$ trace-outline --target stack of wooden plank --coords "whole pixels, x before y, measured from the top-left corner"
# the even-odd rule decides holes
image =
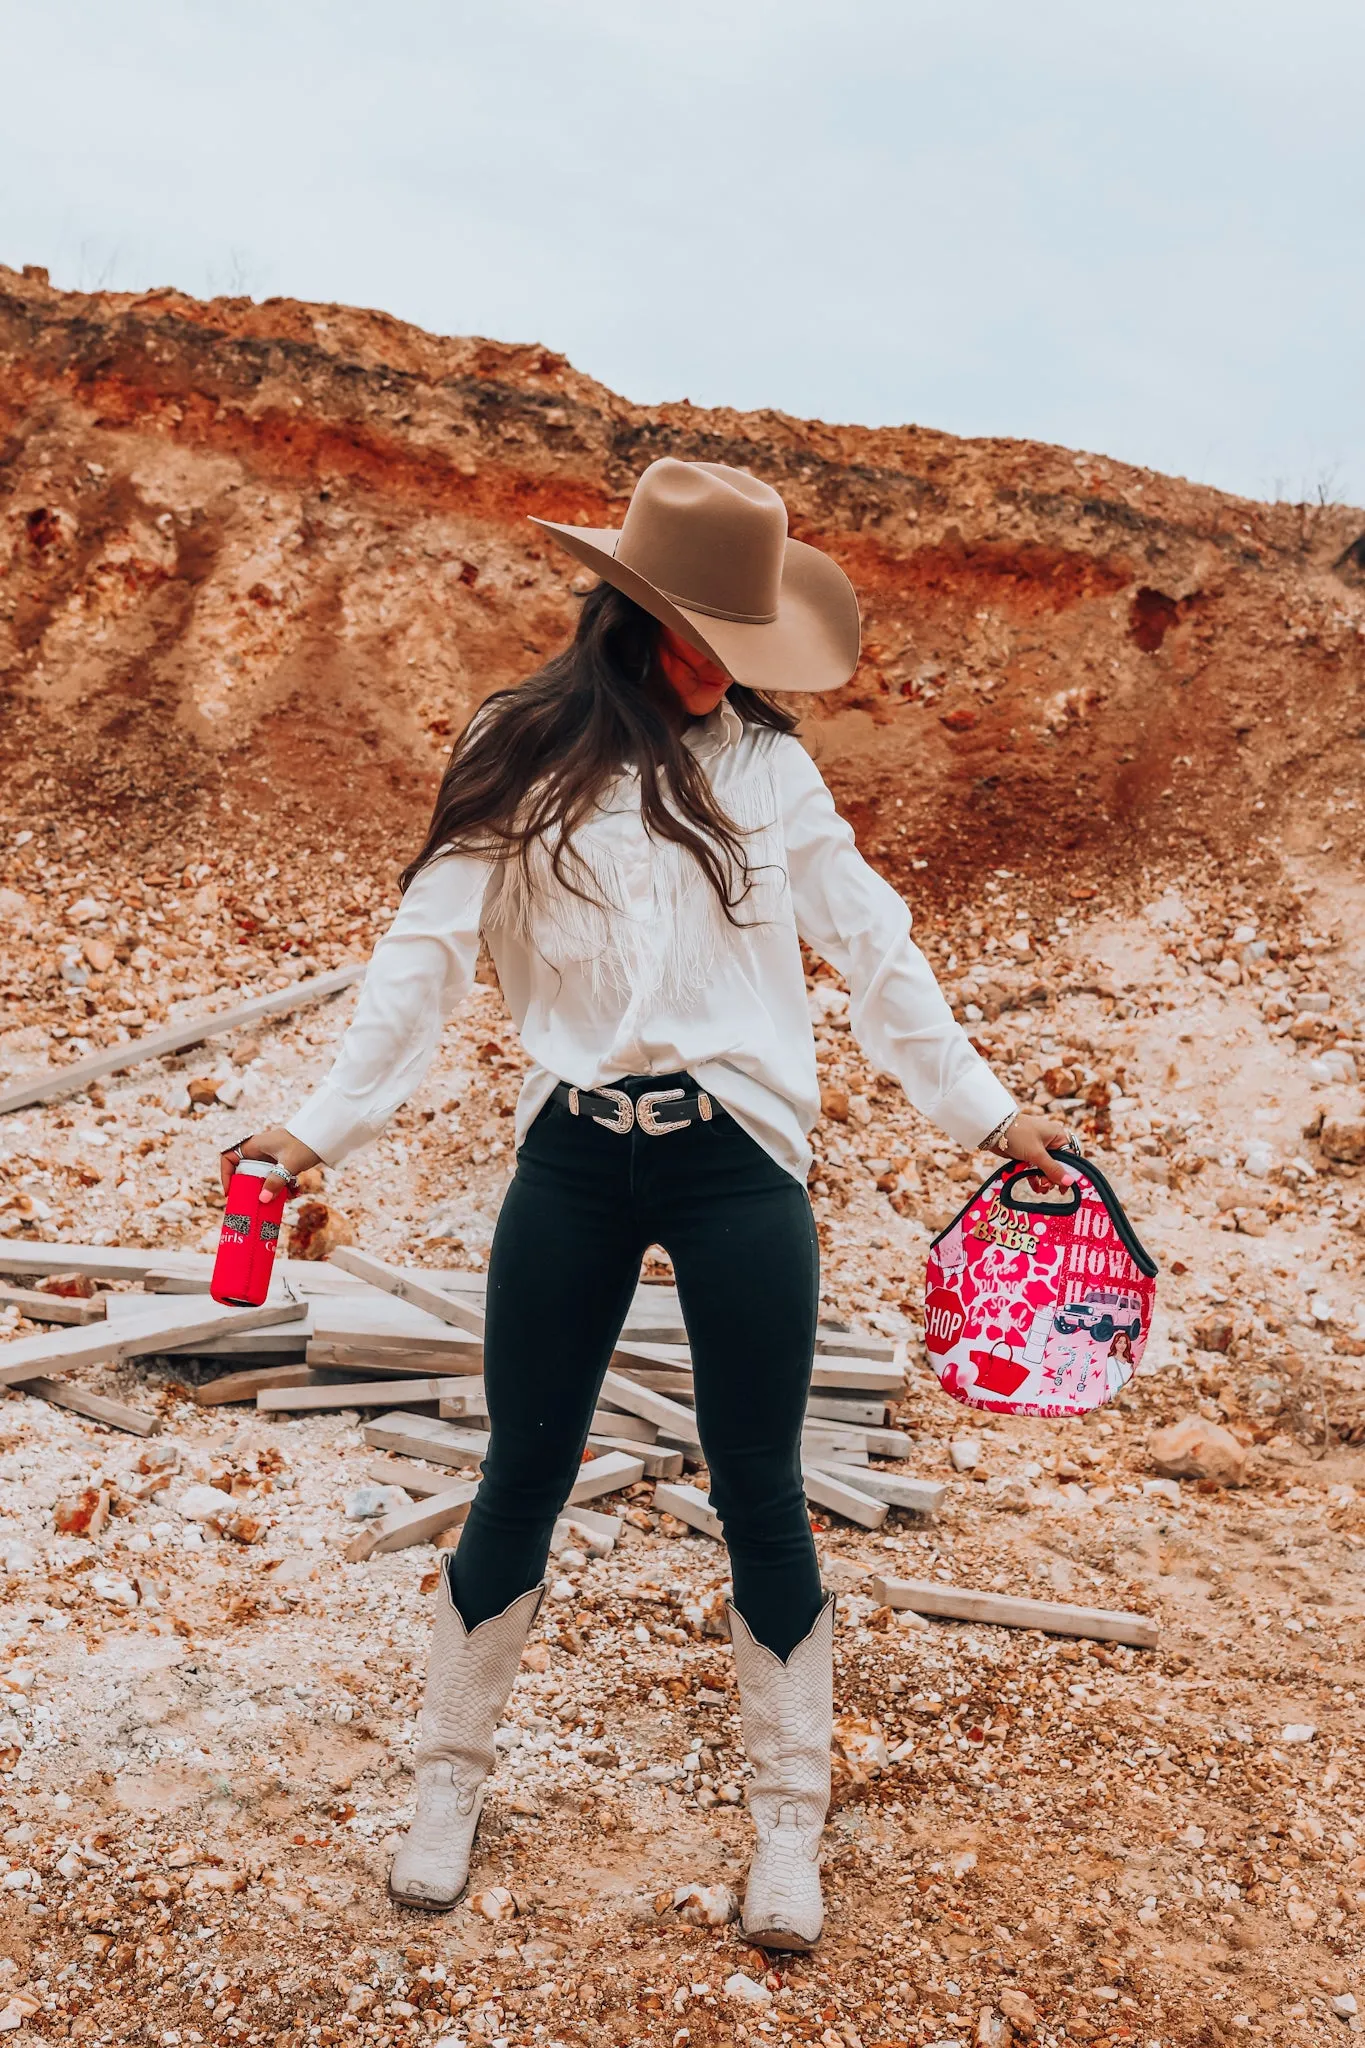
[[[481,1372],[485,1280],[477,1272],[401,1268],[350,1246],[337,1250],[328,1264],[280,1261],[270,1302],[255,1311],[225,1311],[206,1299],[212,1264],[209,1255],[128,1248],[34,1244],[0,1250],[0,1273],[83,1272],[97,1279],[141,1279],[143,1291],[106,1294],[102,1325],[0,1347],[0,1379],[23,1385],[72,1363],[148,1354],[230,1362],[233,1369],[196,1388],[201,1403],[252,1400],[265,1413],[304,1413],[345,1409],[390,1411],[366,1430],[369,1442],[392,1455],[476,1468],[485,1440],[467,1426],[486,1418]],[[681,1476],[702,1464],[689,1349],[675,1288],[643,1284],[637,1291],[593,1416],[583,1499],[648,1476],[660,1482],[661,1505],[700,1531],[719,1533],[709,1502]],[[802,1447],[806,1490],[812,1504],[875,1530],[893,1506],[932,1515],[944,1485],[886,1467],[910,1452],[910,1439],[885,1426],[887,1403],[903,1390],[903,1367],[894,1344],[874,1334],[821,1325]],[[152,1428],[153,1419],[121,1420],[109,1413],[114,1426]],[[421,1478],[413,1490],[427,1492],[427,1521],[437,1505]]]

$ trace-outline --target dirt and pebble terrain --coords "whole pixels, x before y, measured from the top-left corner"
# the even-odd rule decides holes
[[[617,518],[634,472],[662,450],[748,463],[784,489],[798,529],[840,554],[866,597],[869,655],[850,688],[808,710],[807,735],[867,847],[916,908],[918,934],[970,1030],[1021,1098],[1053,1106],[1114,1176],[1161,1267],[1159,1324],[1138,1377],[1105,1412],[1063,1426],[974,1416],[939,1393],[918,1335],[924,1249],[989,1163],[958,1156],[858,1054],[838,978],[809,963],[825,1100],[812,1177],[828,1314],[905,1342],[907,1470],[949,1482],[935,1521],[895,1513],[876,1535],[816,1516],[826,1575],[839,1592],[837,1790],[825,1851],[829,1930],[816,1955],[770,1970],[729,1917],[744,1874],[743,1756],[721,1609],[725,1556],[630,1489],[615,1550],[563,1549],[509,1710],[468,1900],[436,1921],[388,1905],[382,1871],[408,1808],[434,1549],[344,1561],[368,1454],[354,1411],[295,1422],[192,1402],[211,1365],[170,1357],[80,1376],[159,1418],[157,1435],[133,1439],[11,1391],[0,1412],[0,2028],[17,2042],[262,2043],[900,2044],[1326,2042],[1362,2030],[1365,1798],[1360,1759],[1365,1538],[1365,1135],[1359,810],[1365,623],[1360,513],[1246,503],[1069,451],[624,403],[543,350],[439,339],[343,308],[64,294],[0,269],[0,1085],[127,1039],[134,1064],[92,1089],[0,1119],[0,1248],[59,1241],[209,1249],[221,1209],[215,1153],[233,1134],[282,1116],[326,1069],[353,994],[151,1064],[134,1059],[139,1034],[362,955],[388,919],[451,735],[485,692],[534,666],[572,618],[573,570],[526,536],[522,513]],[[417,1265],[480,1267],[506,1178],[521,1054],[489,980],[448,1027],[433,1072],[381,1141],[301,1197],[292,1250],[310,1256],[344,1239]],[[1160,1647],[1145,1652],[893,1614],[871,1592],[880,1572],[1153,1614]],[[40,1329],[9,1306],[0,1336]]]

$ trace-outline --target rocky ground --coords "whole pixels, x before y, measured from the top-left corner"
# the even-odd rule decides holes
[[[897,2043],[1326,2041],[1360,2029],[1365,1797],[1360,1764],[1365,1458],[1360,925],[1349,885],[1320,872],[1257,889],[1215,874],[1049,909],[1019,874],[991,873],[958,918],[926,918],[924,943],[971,1029],[1020,1095],[1058,1106],[1117,1181],[1161,1266],[1162,1321],[1139,1376],[1112,1407],[1081,1424],[977,1419],[938,1392],[916,1332],[925,1245],[983,1170],[921,1125],[851,1043],[840,984],[812,965],[825,1106],[812,1185],[825,1257],[826,1310],[907,1340],[908,1470],[950,1481],[937,1522],[895,1514],[875,1536],[817,1518],[826,1574],[839,1591],[840,1803],[827,1832],[828,1933],[816,1956],[771,1970],[724,1916],[744,1870],[743,1763],[728,1646],[715,1632],[724,1553],[658,1517],[638,1486],[614,1554],[563,1553],[508,1714],[469,1901],[435,1921],[393,1909],[382,1891],[388,1841],[405,1817],[436,1552],[427,1547],[348,1565],[346,1505],[368,1461],[354,1413],[295,1422],[195,1407],[184,1390],[209,1369],[170,1359],[86,1374],[86,1384],[159,1412],[160,1435],[131,1440],[11,1391],[0,1410],[0,1833],[0,2028],[25,2041],[317,2043]],[[176,848],[133,873],[79,827],[11,822],[0,872],[11,1001],[0,1079],[362,951],[388,914],[386,870],[364,868],[339,834],[276,877],[268,843]],[[0,1122],[0,1245],[67,1239],[208,1248],[216,1232],[218,1147],[287,1111],[324,1068],[354,999],[350,995]],[[384,1138],[314,1190],[305,1231],[421,1263],[479,1266],[510,1166],[510,1114],[522,1063],[497,988],[485,983],[447,1030],[436,1069]],[[880,1571],[1157,1614],[1155,1653],[891,1615],[868,1591]],[[1232,1487],[1155,1470],[1154,1432],[1184,1415],[1229,1432]],[[208,1479],[248,1505],[258,1541],[239,1544],[178,1513],[177,1500]],[[110,1498],[93,1534],[60,1533],[87,1488]],[[983,1446],[975,1472],[956,1474],[948,1444],[970,1434]]]

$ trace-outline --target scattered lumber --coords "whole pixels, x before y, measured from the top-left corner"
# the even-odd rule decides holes
[[[896,1399],[905,1392],[904,1369],[898,1364],[857,1357],[834,1358],[817,1355],[812,1372],[812,1388],[821,1391],[859,1393],[878,1393]]]
[[[881,1426],[886,1422],[887,1406],[885,1397],[876,1398],[815,1390],[808,1397],[807,1416],[845,1423],[850,1426]]]
[[[448,1470],[436,1472],[424,1469],[405,1457],[380,1457],[370,1461],[366,1469],[367,1478],[380,1485],[394,1485],[405,1489],[416,1497],[424,1498],[450,1489],[451,1482]]]
[[[946,1491],[944,1483],[888,1472],[874,1465],[852,1466],[838,1461],[816,1458],[811,1460],[821,1472],[871,1498],[899,1508],[926,1515],[935,1515]]]
[[[445,1395],[438,1405],[438,1414],[441,1420],[457,1420],[465,1417],[487,1419],[488,1412],[482,1377],[462,1376],[459,1381],[459,1393]]]
[[[358,1295],[312,1297],[313,1335],[316,1342],[396,1353],[426,1352],[432,1359],[457,1358],[465,1362],[459,1369],[482,1370],[482,1337],[429,1313],[424,1307],[370,1288]]]
[[[602,1454],[582,1466],[567,1499],[566,1507],[587,1501],[635,1483],[644,1476],[644,1460],[625,1452],[612,1451]]]
[[[273,1276],[286,1278],[294,1293],[306,1296],[363,1295],[364,1284],[334,1269],[324,1262],[277,1258]],[[212,1259],[203,1254],[206,1263],[201,1268],[153,1267],[142,1275],[143,1288],[150,1293],[204,1293],[210,1287]]]
[[[353,961],[340,968],[302,980],[285,989],[254,997],[229,1009],[178,1023],[92,1054],[64,1068],[29,1077],[0,1091],[0,1115],[80,1090],[98,1078],[229,1033],[271,1015],[284,1013],[336,994],[362,977],[366,964]]]
[[[457,1429],[446,1423],[424,1416],[393,1412],[365,1426],[364,1441],[371,1447],[443,1464],[469,1467],[481,1465],[491,1438],[484,1432]]]
[[[430,1541],[465,1519],[478,1489],[478,1480],[466,1480],[447,1485],[442,1491],[409,1508],[398,1510],[363,1529],[346,1548],[344,1555],[348,1562],[359,1562],[375,1555]]]
[[[866,1528],[877,1529],[884,1524],[888,1511],[888,1504],[872,1496],[862,1488],[863,1473],[859,1470],[857,1487],[842,1479],[835,1478],[811,1464],[803,1457],[802,1468],[805,1491],[808,1500]]]
[[[606,1514],[578,1506],[570,1513],[563,1514],[556,1523],[556,1530],[563,1529],[578,1531],[600,1543],[605,1542],[612,1546],[618,1540],[622,1525],[621,1517],[616,1514]]]
[[[698,1531],[717,1539],[723,1539],[722,1523],[707,1498],[697,1487],[683,1483],[661,1483],[655,1487],[654,1506],[661,1512],[670,1513]]]
[[[639,1457],[642,1462],[645,1476],[666,1479],[680,1478],[684,1464],[683,1452],[662,1445],[643,1443],[631,1438],[599,1433],[595,1431],[588,1438],[589,1447],[599,1451],[622,1451]]]
[[[914,1447],[913,1439],[905,1433],[887,1429],[850,1427],[816,1418],[808,1418],[803,1433],[806,1438],[831,1448],[842,1446],[880,1458],[901,1459],[909,1456]]]
[[[419,1272],[396,1267],[354,1247],[346,1246],[332,1252],[330,1262],[387,1293],[408,1302],[440,1320],[482,1339],[485,1320],[483,1310],[449,1294]]]
[[[276,1319],[286,1322],[303,1313],[304,1304],[275,1301],[253,1308],[227,1307],[201,1298],[182,1307],[150,1302],[140,1316],[0,1343],[0,1384],[13,1384],[42,1375],[45,1369],[65,1372],[84,1365],[163,1353],[169,1345],[228,1330],[257,1328]]]
[[[869,1452],[873,1456],[892,1459],[900,1459],[908,1456],[914,1446],[914,1440],[906,1433],[885,1428],[871,1428],[862,1432]]]
[[[832,1462],[841,1462],[853,1466],[866,1466],[869,1461],[866,1445],[860,1441],[849,1442],[842,1432],[833,1437],[827,1436],[818,1430],[807,1427],[802,1433],[801,1442],[803,1454],[813,1463],[826,1470]]]
[[[438,1347],[423,1344],[414,1350],[366,1340],[342,1343],[313,1339],[308,1342],[305,1353],[308,1364],[353,1373],[364,1372],[392,1374],[395,1378],[442,1376],[468,1373],[472,1377],[481,1376],[483,1363],[482,1346],[456,1343]]]
[[[163,1348],[170,1355],[245,1357],[264,1355],[279,1363],[282,1357],[303,1359],[312,1320],[307,1302],[292,1302],[296,1312],[287,1320],[276,1318],[245,1330],[213,1331],[183,1340],[172,1334]],[[211,1301],[206,1292],[192,1296],[152,1296],[131,1292],[106,1295],[108,1322],[122,1326],[145,1316],[150,1310],[160,1314],[170,1327],[178,1319],[187,1323],[195,1314],[195,1306]],[[263,1306],[281,1309],[291,1304],[292,1297],[281,1291],[273,1291]]]
[[[868,1409],[867,1395],[876,1394],[881,1397],[862,1418],[878,1424],[884,1421],[887,1398],[899,1398],[906,1388],[903,1374],[898,1367],[863,1361],[824,1360],[817,1356],[812,1371],[812,1401],[822,1396],[839,1398],[861,1394]],[[628,1372],[638,1383],[669,1391],[692,1391],[691,1357],[675,1347],[618,1344],[611,1361],[614,1368]],[[658,1356],[671,1348],[678,1355],[662,1359]],[[843,1416],[847,1411],[842,1407],[832,1412]]]
[[[161,1419],[111,1399],[50,1378],[38,1377],[18,1382],[18,1392],[41,1399],[109,1427],[142,1436],[151,1436],[161,1429]]]
[[[1139,1614],[981,1592],[934,1582],[877,1577],[871,1582],[872,1595],[884,1605],[926,1615],[1125,1644],[1137,1648],[1154,1648],[1158,1640],[1159,1624],[1155,1618]]]
[[[97,1279],[139,1279],[159,1266],[181,1271],[202,1271],[204,1278],[203,1292],[207,1292],[213,1261],[212,1255],[144,1248],[19,1240],[0,1245],[0,1273],[45,1275],[83,1273]]]
[[[106,1296],[97,1296],[86,1299],[59,1296],[40,1290],[0,1283],[0,1306],[19,1307],[28,1319],[70,1325],[85,1325],[105,1317]]]
[[[237,1402],[255,1401],[257,1394],[267,1388],[294,1387],[308,1387],[322,1382],[322,1375],[314,1372],[305,1365],[289,1365],[270,1368],[250,1369],[221,1375],[192,1390],[193,1400],[199,1406],[214,1406]]]
[[[880,1338],[864,1331],[838,1330],[822,1324],[817,1331],[816,1354],[833,1358],[854,1357],[883,1362],[897,1362],[898,1346],[894,1341]]]
[[[700,1441],[694,1410],[680,1403],[641,1385],[633,1379],[610,1369],[604,1375],[599,1399],[607,1408],[618,1408],[654,1423],[661,1431],[692,1445],[699,1445]]]
[[[590,1426],[592,1434],[611,1434],[632,1439],[642,1444],[651,1444],[657,1441],[659,1432],[657,1425],[644,1418],[619,1410],[600,1408],[594,1411]]]
[[[449,1390],[458,1388],[459,1381],[414,1378],[396,1386],[392,1379],[369,1382],[336,1382],[303,1386],[261,1388],[256,1397],[257,1409],[263,1412],[298,1413],[336,1411],[350,1408],[391,1407],[397,1399],[402,1406],[436,1405]]]

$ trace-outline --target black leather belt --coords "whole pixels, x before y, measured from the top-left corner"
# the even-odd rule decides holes
[[[646,1091],[633,1096],[624,1089],[612,1087],[580,1088],[561,1081],[555,1089],[552,1100],[568,1108],[571,1115],[586,1117],[614,1134],[625,1135],[637,1126],[646,1136],[659,1137],[690,1127],[695,1122],[709,1123],[725,1115],[724,1108],[703,1090],[689,1091],[680,1087]],[[598,1114],[596,1104],[611,1105],[611,1114]],[[668,1104],[668,1114],[660,1116],[660,1106]]]

